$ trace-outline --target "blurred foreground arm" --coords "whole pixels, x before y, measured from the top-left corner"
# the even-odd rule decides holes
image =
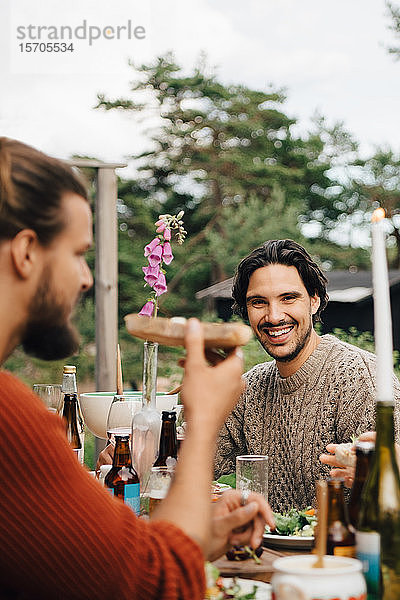
[[[153,514],[153,519],[162,519],[174,523],[199,544],[207,557],[210,547],[210,539],[212,534],[211,521],[211,494],[212,469],[217,435],[222,424],[234,406],[242,390],[242,352],[238,349],[230,354],[227,359],[214,367],[208,366],[205,356],[201,324],[195,319],[191,319],[187,322],[185,343],[187,354],[182,391],[187,426],[185,440],[181,449],[174,480],[167,496],[163,502]]]

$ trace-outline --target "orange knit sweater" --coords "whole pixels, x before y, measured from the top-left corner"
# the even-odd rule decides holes
[[[199,547],[177,527],[164,521],[148,522],[137,519],[133,512],[119,500],[114,498],[95,480],[78,463],[68,444],[61,419],[47,410],[36,396],[23,384],[8,373],[2,372],[0,376],[0,434],[1,446],[0,469],[0,599],[94,599],[108,598],[136,600],[166,599],[192,600],[204,598],[204,558]]]

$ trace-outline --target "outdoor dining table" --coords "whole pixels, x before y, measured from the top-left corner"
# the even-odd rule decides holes
[[[212,563],[219,569],[221,576],[226,577],[232,577],[236,576],[241,578],[252,579],[265,582],[270,583],[273,573],[273,563],[276,559],[284,556],[288,556],[304,554],[310,554],[310,550],[293,551],[295,550],[279,550],[265,547],[260,559],[260,564],[257,564],[252,558],[244,561],[231,561],[227,559],[225,555]]]

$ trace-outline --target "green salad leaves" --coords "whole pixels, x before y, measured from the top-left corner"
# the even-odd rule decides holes
[[[294,508],[290,509],[287,513],[273,513],[276,525],[276,530],[272,532],[267,525],[265,529],[266,533],[275,533],[279,535],[289,536],[310,537],[314,537],[314,530],[317,523],[317,519],[315,511],[312,507],[308,507],[303,510],[298,510]],[[236,474],[233,473],[221,476],[217,481],[217,483],[226,484],[233,488],[236,488]]]
[[[237,582],[235,577],[230,584],[226,586],[224,584],[219,571],[215,566],[208,562],[205,563],[206,585],[207,586],[205,600],[251,600],[256,599],[258,586],[254,585],[251,592],[243,592],[240,585]]]
[[[273,513],[276,525],[276,533],[280,535],[288,535],[306,537],[314,535],[314,529],[317,521],[314,508],[308,507],[304,510],[299,511],[299,510],[292,508],[286,514]],[[268,527],[268,533],[270,532]]]
[[[236,487],[236,474],[234,473],[230,473],[232,474],[222,475],[217,481],[217,483],[226,484],[235,489]]]

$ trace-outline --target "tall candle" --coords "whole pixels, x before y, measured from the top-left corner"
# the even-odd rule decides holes
[[[377,401],[393,401],[393,383],[392,376],[393,362],[392,329],[388,272],[385,239],[385,234],[383,223],[385,212],[383,208],[378,208],[373,212],[371,229],[372,239],[372,268],[374,311],[374,327],[375,349],[377,360],[376,389],[377,395]]]

